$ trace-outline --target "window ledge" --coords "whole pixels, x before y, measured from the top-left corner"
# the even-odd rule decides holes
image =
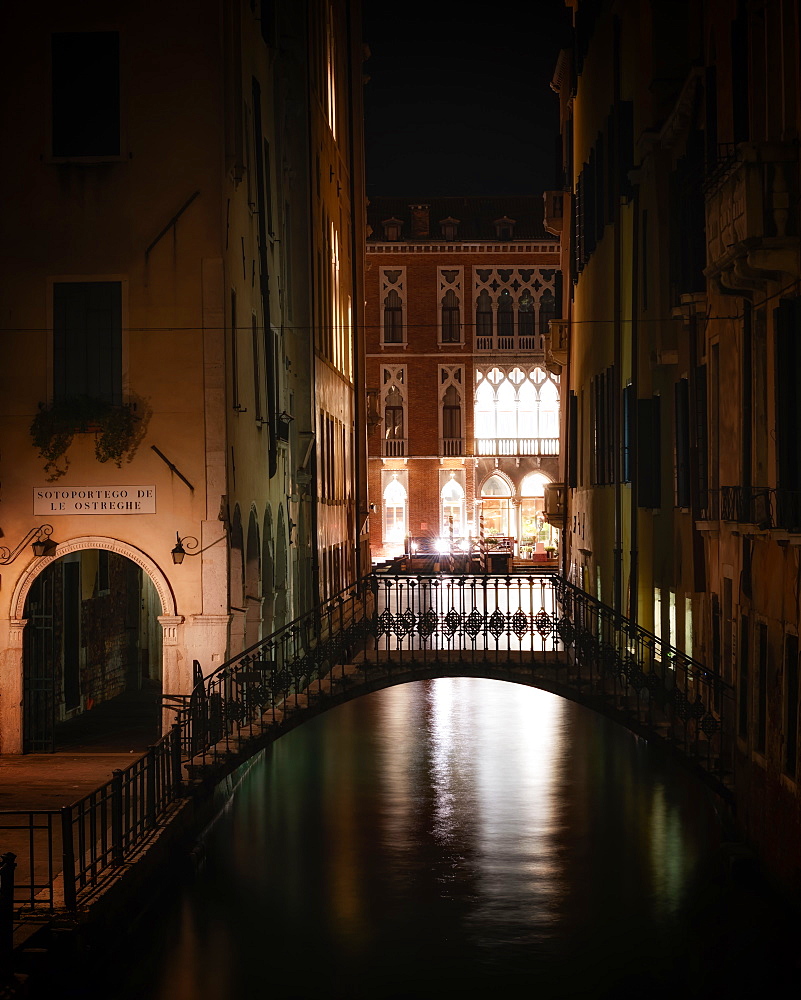
[[[46,155],[42,158],[44,163],[56,165],[65,164],[70,164],[85,165],[89,166],[99,164],[128,162],[131,158],[131,154],[126,155],[122,154],[113,155],[109,154],[107,155],[67,156],[59,157],[50,155]]]

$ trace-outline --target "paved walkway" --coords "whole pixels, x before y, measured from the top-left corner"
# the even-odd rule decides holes
[[[56,753],[49,754],[0,755],[0,810],[53,809],[72,803],[111,778],[113,770],[126,767],[145,752],[147,747],[159,739],[159,691],[155,688],[147,688],[138,692],[123,695],[57,727],[56,732]],[[0,832],[0,854],[7,849]]]
[[[51,861],[54,875],[61,869],[61,841],[60,816],[46,813],[74,803],[110,780],[114,770],[125,768],[142,756],[159,737],[160,692],[151,688],[119,697],[56,728],[56,752],[50,754],[0,755],[0,853],[13,852],[17,857],[15,898],[20,902],[48,883]]]

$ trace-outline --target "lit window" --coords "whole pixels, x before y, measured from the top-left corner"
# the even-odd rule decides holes
[[[453,476],[441,491],[442,523],[441,535],[448,539],[452,534],[454,538],[460,538],[464,536],[464,518],[465,498],[464,491],[460,483]]]
[[[393,479],[384,490],[383,499],[383,541],[390,544],[403,544],[406,533],[406,508],[407,494],[403,486],[397,479]]]

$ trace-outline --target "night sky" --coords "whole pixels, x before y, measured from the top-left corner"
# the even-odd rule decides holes
[[[363,33],[371,55],[364,68],[370,79],[364,90],[367,178],[367,195],[416,196],[538,194],[554,185],[558,123],[558,99],[549,86],[571,17],[562,0],[534,0],[481,5],[443,4],[435,0],[410,0],[398,5],[381,0],[364,0]]]

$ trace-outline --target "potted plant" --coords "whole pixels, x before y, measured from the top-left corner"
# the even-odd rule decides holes
[[[31,436],[41,458],[45,460],[45,470],[51,483],[65,474],[69,465],[69,459],[66,454],[76,433],[96,433],[95,454],[98,461],[104,463],[112,459],[119,468],[126,453],[130,461],[144,429],[132,406],[116,406],[106,401],[85,395],[61,397],[48,406],[41,405],[30,427]]]

